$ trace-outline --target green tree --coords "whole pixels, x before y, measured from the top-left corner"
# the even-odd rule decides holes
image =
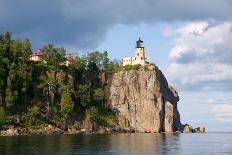
[[[88,86],[89,85],[79,85],[78,89],[76,93],[76,97],[77,99],[79,104],[83,107],[84,107],[88,106],[91,101],[90,90]]]
[[[12,90],[11,81],[9,77],[8,76],[7,85],[6,92],[6,96],[5,100],[6,102],[6,106],[8,109],[12,108],[15,104],[15,102],[17,98],[18,95],[16,90],[14,93]]]
[[[0,107],[0,127],[1,129],[4,124],[5,126],[6,120],[6,115],[3,107]]]
[[[62,89],[61,100],[60,107],[61,105],[60,111],[61,109],[61,114],[64,118],[64,128],[66,131],[68,127],[67,124],[67,120],[69,116],[72,112],[73,111],[74,103],[71,96],[71,93],[68,86],[66,84]]]
[[[12,55],[10,48],[11,48],[11,33],[7,32],[5,34],[1,34],[0,37],[0,70],[0,81],[1,95],[0,99],[1,98],[0,104],[4,107],[6,106],[5,102],[6,92],[7,80],[9,72],[9,68],[12,58],[13,53]]]
[[[95,103],[99,103],[103,101],[104,96],[104,92],[102,88],[98,88],[94,90],[93,95],[93,100]]]
[[[32,53],[31,48],[31,44],[29,39],[25,39],[24,43],[23,41],[23,46],[22,59],[23,63],[25,63],[29,61],[30,59],[30,57]]]
[[[52,44],[48,44],[42,48],[42,51],[46,54],[43,56],[43,60],[45,61],[48,68],[48,71],[50,75],[48,77],[50,82],[55,84],[53,88],[54,89],[50,89],[50,94],[52,93],[54,94],[49,96],[53,96],[51,99],[52,104],[57,103],[58,105],[59,101],[59,96],[60,98],[59,92],[59,88],[60,84],[58,80],[57,79],[57,74],[61,71],[62,65],[61,65],[64,61],[65,54],[66,52],[64,48],[63,47],[57,48]],[[51,76],[53,74],[54,75],[53,78],[54,76],[53,80]]]
[[[57,74],[60,69],[61,65],[61,64],[64,60],[65,54],[66,52],[64,48],[63,47],[59,48],[55,48],[53,44],[49,44],[45,46],[42,49],[42,50],[46,55],[45,54],[43,58],[47,63],[45,64],[47,64],[50,70],[54,72],[54,79],[56,82],[57,78]]]

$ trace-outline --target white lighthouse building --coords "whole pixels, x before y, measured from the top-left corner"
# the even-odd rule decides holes
[[[136,43],[135,52],[135,56],[133,57],[124,57],[122,61],[123,61],[123,66],[130,65],[134,65],[139,64],[144,65],[149,63],[147,62],[146,61],[145,54],[143,45],[143,41],[139,38],[138,42],[137,40]]]

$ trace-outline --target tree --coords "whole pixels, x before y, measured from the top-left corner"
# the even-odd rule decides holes
[[[42,49],[42,51],[47,55],[44,55],[43,59],[46,61],[48,66],[50,70],[54,72],[54,79],[56,82],[57,77],[57,73],[60,69],[61,64],[64,60],[65,54],[66,52],[64,48],[63,47],[59,48],[55,48],[53,44],[49,44],[45,46]]]
[[[74,103],[71,96],[71,93],[68,86],[66,85],[64,86],[63,87],[61,97],[61,104],[60,102],[61,110],[61,114],[64,118],[64,129],[67,130],[67,120],[69,116],[72,112],[73,111]]]
[[[11,62],[12,56],[13,55],[10,49],[11,47],[11,33],[7,32],[5,34],[1,34],[0,37],[0,70],[0,82],[1,96],[1,100],[0,102],[1,106],[5,107],[5,101],[6,91],[7,79],[9,72],[9,67]]]
[[[50,81],[51,79],[55,85],[53,90],[50,90],[50,94],[51,92],[55,95],[54,96],[52,99],[52,103],[58,103],[59,95],[58,88],[59,90],[59,84],[57,79],[57,75],[58,73],[61,69],[61,64],[63,63],[66,51],[65,50],[63,47],[57,48],[52,44],[48,44],[42,48],[42,51],[46,54],[43,57],[43,59],[46,63],[47,67],[48,65],[48,70],[51,75],[53,74],[54,76],[53,80],[50,75],[49,77]]]
[[[15,104],[16,98],[17,100],[17,95],[18,95],[16,90],[13,94],[11,83],[11,80],[8,76],[7,85],[6,92],[6,96],[5,100],[6,102],[6,106],[8,109],[12,108]]]
[[[78,89],[75,96],[76,96],[77,99],[79,104],[83,107],[87,107],[91,101],[90,93],[89,88],[87,85],[79,85]]]
[[[31,48],[31,44],[29,39],[25,39],[24,43],[23,41],[23,46],[22,59],[23,63],[28,62],[30,59],[30,57],[32,53]]]
[[[104,92],[102,88],[98,88],[94,90],[93,95],[93,100],[95,103],[99,103],[102,102],[102,101],[104,97]]]
[[[6,115],[3,107],[0,107],[0,128],[2,128],[2,127],[6,122]]]

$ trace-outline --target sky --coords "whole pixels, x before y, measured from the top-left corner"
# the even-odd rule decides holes
[[[140,37],[144,41],[145,51],[147,57],[149,61],[155,63],[162,71],[166,77],[170,85],[174,86],[179,93],[180,99],[178,106],[181,116],[181,121],[183,124],[187,123],[195,127],[200,126],[205,126],[207,131],[232,132],[232,46],[231,42],[232,38],[232,0],[124,0],[97,0],[93,1],[89,0],[19,0],[0,0],[0,33],[7,31],[13,32],[14,38],[27,38],[31,39],[33,51],[48,43],[52,43],[56,46],[63,46],[67,49],[67,53],[74,53],[83,54],[92,50],[108,51],[111,59],[120,59],[124,56],[132,56],[134,53],[135,42]]]

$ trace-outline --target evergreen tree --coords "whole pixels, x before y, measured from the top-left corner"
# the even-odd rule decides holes
[[[75,94],[76,99],[77,97],[77,101],[79,104],[80,105],[83,107],[87,107],[90,103],[91,101],[90,90],[88,86],[86,85],[80,85],[78,88],[77,92]]]
[[[64,86],[63,87],[61,97],[61,104],[60,102],[61,110],[61,114],[64,118],[64,129],[67,130],[67,120],[72,111],[73,111],[74,103],[71,96],[71,93],[68,86],[66,85]]]
[[[6,115],[3,107],[0,107],[0,128],[2,128],[2,127],[6,122]]]
[[[12,91],[11,82],[10,78],[8,77],[7,83],[6,94],[6,98],[5,99],[6,103],[6,107],[10,109],[11,108],[13,107],[15,103],[15,99],[14,94]],[[15,94],[16,96],[16,93]]]

